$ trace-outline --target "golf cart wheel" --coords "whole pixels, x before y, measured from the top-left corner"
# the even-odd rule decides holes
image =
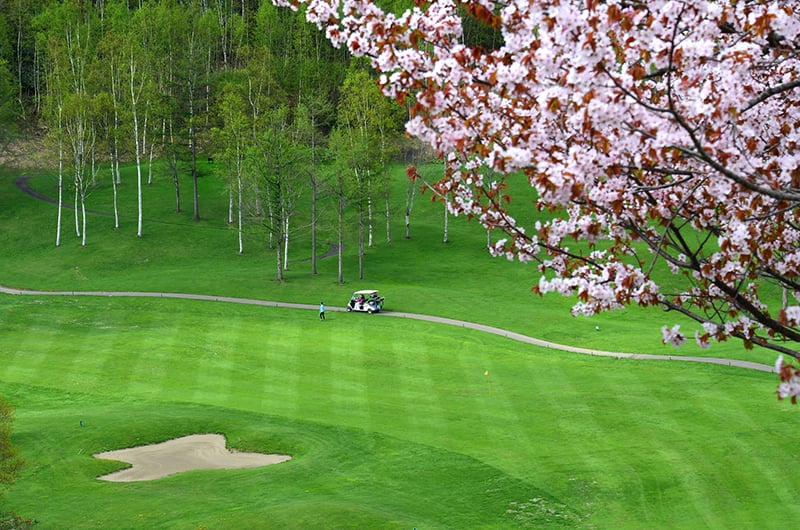
[[[346,308],[347,312],[351,312],[352,310],[352,308],[348,305]]]
[[[373,314],[374,313],[374,309],[372,308],[370,308],[366,311],[370,314]]]

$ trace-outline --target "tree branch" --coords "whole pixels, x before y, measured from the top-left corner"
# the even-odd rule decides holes
[[[748,101],[744,108],[740,111],[742,114],[771,97],[778,94],[789,91],[800,86],[800,80],[793,80],[783,84],[768,88],[756,97]]]

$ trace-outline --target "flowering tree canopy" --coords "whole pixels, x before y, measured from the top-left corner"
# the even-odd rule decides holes
[[[539,263],[542,276],[535,290],[577,296],[574,314],[591,314],[632,304],[673,309],[698,321],[695,337],[700,346],[732,337],[794,357],[800,356],[800,208],[800,1],[602,0],[434,0],[399,14],[385,12],[369,0],[280,0],[298,6],[305,3],[307,19],[326,31],[331,42],[371,59],[385,94],[410,105],[407,133],[431,144],[447,161],[447,176],[435,186],[451,198],[450,210],[478,218],[486,227],[504,232],[507,237],[493,244],[492,253]],[[531,223],[512,210],[507,182],[524,177],[536,191],[536,209],[553,213],[550,221]],[[463,41],[464,16],[475,18],[503,34],[501,45],[485,50]],[[678,345],[686,339],[678,327],[663,327],[663,340]],[[662,283],[655,283],[653,272],[668,267],[675,276]]]

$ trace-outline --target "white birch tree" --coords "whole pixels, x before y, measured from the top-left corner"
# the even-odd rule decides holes
[[[142,155],[142,141],[140,135],[140,104],[146,80],[146,68],[141,62],[142,51],[130,41],[128,52],[128,72],[127,83],[129,90],[129,98],[137,176],[137,237],[141,238],[143,234],[143,198],[141,161]]]
[[[253,168],[253,177],[263,203],[266,205],[266,212],[261,216],[262,224],[267,231],[270,239],[275,242],[274,248],[276,252],[276,279],[282,282],[284,278],[284,271],[287,267],[290,230],[290,220],[295,210],[295,206],[301,190],[301,180],[298,176],[306,156],[305,150],[300,142],[288,107],[283,105],[268,111],[259,127],[259,131],[254,145]]]
[[[306,147],[308,151],[308,178],[311,195],[311,269],[312,276],[317,274],[317,231],[319,220],[319,201],[321,185],[321,178],[319,174],[319,170],[324,154],[324,137],[321,129],[322,123],[332,112],[332,103],[322,94],[311,94],[302,98],[295,110],[295,120],[300,140]]]
[[[243,233],[243,218],[245,187],[245,169],[248,153],[252,144],[251,125],[249,121],[249,114],[248,103],[243,93],[246,89],[242,85],[246,82],[242,81],[238,83],[230,83],[223,89],[219,104],[217,108],[223,123],[221,128],[212,129],[213,144],[217,146],[214,159],[219,161],[223,178],[227,181],[229,190],[229,223],[233,222],[234,213],[236,214],[238,249],[239,254],[244,254]],[[234,201],[236,206],[234,212]]]

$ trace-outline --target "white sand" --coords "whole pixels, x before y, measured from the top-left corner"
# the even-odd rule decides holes
[[[100,459],[115,460],[130,463],[132,467],[99,477],[100,480],[119,482],[143,481],[161,478],[184,471],[204,469],[233,469],[259,467],[284,462],[291,459],[288,455],[230,452],[226,447],[225,437],[220,434],[200,434],[182,437],[157,444],[99,453],[92,456]]]

